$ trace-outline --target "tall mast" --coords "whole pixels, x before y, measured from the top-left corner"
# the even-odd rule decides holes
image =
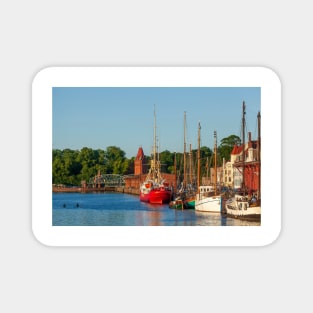
[[[215,171],[214,180],[214,190],[216,196],[217,193],[217,134],[215,130],[214,133],[214,173]]]
[[[242,131],[243,149],[243,162],[242,183],[244,194],[245,196],[245,158],[246,160],[245,155],[245,113],[246,115],[245,108],[245,103],[243,100],[242,113]]]
[[[188,179],[190,185],[192,182],[192,146],[190,143],[189,156],[189,181]]]
[[[200,154],[200,129],[201,131],[200,121],[198,124],[198,142],[197,159],[197,184],[198,190],[200,193],[200,163],[201,159]]]
[[[174,191],[176,194],[177,188],[177,166],[176,155],[176,151],[174,154],[174,175],[175,179],[174,184]]]
[[[186,186],[186,177],[187,173],[186,164],[187,163],[186,160],[186,112],[184,112],[184,174],[183,187],[185,190]]]
[[[258,157],[259,167],[258,184],[259,194],[258,196],[260,200],[261,196],[261,136],[261,117],[260,113],[259,111],[257,116],[258,120]]]
[[[156,117],[155,104],[154,107],[154,126],[153,143],[153,152],[151,166],[152,178],[155,183],[159,178],[158,175],[159,175],[157,171],[158,167],[157,162],[157,151],[156,134]]]

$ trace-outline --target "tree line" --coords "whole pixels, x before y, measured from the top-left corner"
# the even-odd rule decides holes
[[[55,149],[52,150],[52,183],[57,184],[72,185],[79,186],[84,179],[87,182],[100,171],[103,174],[111,174],[128,175],[134,173],[134,163],[135,157],[128,159],[125,153],[121,148],[114,146],[108,146],[106,150],[98,149],[93,149],[85,147],[80,150],[64,149],[65,150]],[[159,153],[159,157],[162,172],[167,173],[174,173],[176,163],[176,170],[182,168],[183,158],[183,153],[170,152],[166,150]],[[233,135],[222,139],[218,148],[218,166],[222,165],[223,159],[229,162],[231,152],[235,144],[240,145],[240,137]],[[213,152],[210,148],[203,146],[200,150],[201,169],[208,169],[208,166],[212,166],[212,160]],[[197,149],[191,151],[191,160],[196,163],[197,153]],[[146,155],[146,163],[149,164],[151,157]]]

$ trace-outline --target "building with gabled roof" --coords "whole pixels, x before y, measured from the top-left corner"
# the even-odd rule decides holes
[[[259,190],[259,178],[260,170],[259,149],[260,149],[258,141],[251,139],[251,132],[248,133],[248,141],[245,145],[244,150],[242,145],[239,146],[235,145],[231,153],[231,158],[230,162],[233,168],[233,188],[243,188],[243,180],[246,190],[249,192],[254,192]],[[244,173],[244,179],[242,178]]]

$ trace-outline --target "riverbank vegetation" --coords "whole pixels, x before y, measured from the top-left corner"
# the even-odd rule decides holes
[[[63,149],[65,150],[55,149],[52,150],[52,184],[60,184],[80,186],[83,180],[87,182],[100,171],[103,174],[113,174],[126,175],[134,173],[134,163],[135,157],[128,159],[125,153],[121,148],[114,146],[108,146],[105,150],[99,149],[93,149],[85,147],[80,150]],[[159,153],[162,173],[174,173],[174,168],[175,158],[177,168],[181,167],[183,160],[183,153],[171,152],[166,150]],[[218,148],[218,161],[220,167],[224,158],[228,162],[230,158],[230,154],[233,148],[234,144],[240,144],[240,137],[233,135],[221,140],[221,144]],[[211,166],[211,162],[213,153],[211,149],[205,146],[201,148],[201,168],[206,169]],[[197,150],[192,150],[191,154],[194,165],[196,164]],[[149,164],[151,157],[146,156],[146,163]]]

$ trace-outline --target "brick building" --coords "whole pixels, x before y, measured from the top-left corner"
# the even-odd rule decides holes
[[[242,188],[243,180],[243,168],[244,168],[244,183],[247,190],[253,192],[259,190],[260,161],[259,158],[260,153],[259,149],[260,149],[258,141],[251,139],[251,134],[249,131],[248,136],[248,141],[245,145],[244,150],[242,145],[239,146],[235,145],[231,153],[231,162],[233,166],[233,188]],[[245,163],[243,167],[243,165],[244,156],[245,154]]]
[[[129,175],[124,177],[125,183],[125,187],[126,189],[130,189],[132,190],[137,189],[139,194],[139,190],[141,183],[143,183],[146,178],[148,171],[147,160],[144,154],[142,147],[139,147],[136,157],[134,161],[134,173],[133,175]],[[165,173],[161,173],[161,175],[166,181],[170,186],[175,186],[175,175],[173,174]]]

